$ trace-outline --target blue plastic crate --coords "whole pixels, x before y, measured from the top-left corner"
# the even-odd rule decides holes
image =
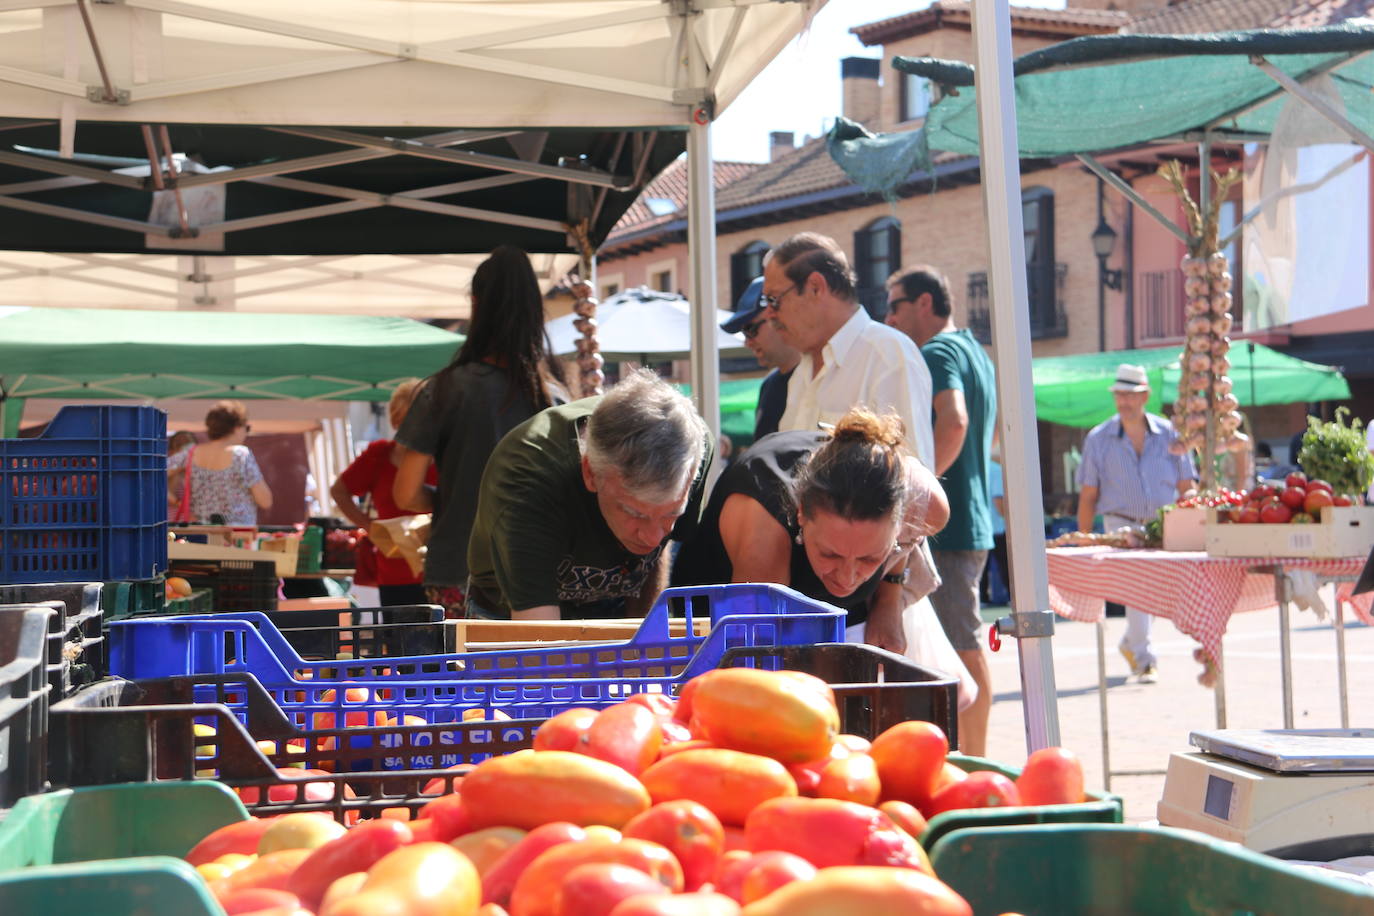
[[[303,660],[267,617],[253,612],[120,621],[110,626],[110,674],[131,679],[214,673],[250,672],[266,685],[295,684],[314,686],[323,681],[498,679],[558,679],[575,678],[683,680],[717,667],[727,650],[738,647],[796,645],[844,641],[844,611],[781,586],[761,584],[735,584],[666,589],[629,642],[549,647],[455,654],[314,661]],[[705,614],[712,621],[709,635],[696,636],[693,623]],[[674,615],[685,618],[686,635],[672,636],[669,624]]]
[[[0,583],[35,583],[152,578],[160,574],[167,565],[166,520],[166,414],[148,406],[64,406],[39,438],[0,440]]]

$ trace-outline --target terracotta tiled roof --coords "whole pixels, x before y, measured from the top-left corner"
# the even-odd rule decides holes
[[[687,206],[687,170],[685,158],[679,158],[670,163],[657,177],[650,182],[609,233],[607,241],[612,242],[618,236],[630,232],[639,232],[654,225],[671,221]],[[714,164],[714,178],[717,191],[759,168],[759,163],[719,161]],[[649,200],[666,200],[674,206],[671,211],[656,213],[649,206]]]
[[[817,137],[804,142],[794,150],[785,153],[775,160],[761,165],[755,170],[721,189],[717,195],[717,211],[723,211],[732,207],[799,195],[810,192],[848,185],[850,180],[829,155],[824,137]]]
[[[1047,9],[1011,6],[1012,31],[1024,34],[1035,33],[1067,37],[1116,31],[1130,20],[1130,14],[1119,10],[1079,9]],[[849,29],[867,46],[879,45],[951,25],[969,26],[971,21],[969,0],[937,0],[926,8]]]
[[[1276,27],[1303,28],[1319,27],[1338,23],[1353,18],[1371,16],[1374,12],[1374,3],[1369,0],[1299,0],[1295,3],[1289,1],[1287,10],[1273,20],[1270,24]]]
[[[1142,13],[1123,28],[1123,32],[1135,34],[1185,34],[1262,28],[1274,25],[1274,20],[1294,5],[1295,0],[1185,0],[1179,3],[1164,6]],[[1306,6],[1307,0],[1296,0]]]

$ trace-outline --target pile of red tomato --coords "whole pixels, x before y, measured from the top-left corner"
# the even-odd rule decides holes
[[[688,682],[678,700],[645,693],[606,710],[569,709],[540,727],[534,748],[464,767],[453,793],[430,800],[412,821],[405,808],[347,829],[324,814],[300,813],[236,823],[209,834],[188,856],[230,916],[806,916],[855,911],[876,916],[971,916],[968,902],[937,878],[917,839],[933,815],[953,808],[1072,803],[1084,800],[1082,768],[1074,755],[1058,747],[1035,752],[1016,781],[991,771],[966,772],[947,760],[948,742],[938,726],[904,721],[871,741],[841,733],[832,689],[809,674],[721,668]]]
[[[1322,508],[1329,506],[1351,506],[1351,497],[1333,493],[1331,484],[1319,479],[1309,480],[1302,472],[1295,472],[1288,475],[1283,482],[1263,481],[1251,490],[1238,492],[1223,490],[1217,500],[1191,503],[1197,505],[1215,506],[1227,510],[1219,514],[1219,520],[1245,524],[1283,524],[1288,523],[1309,524],[1319,521]]]

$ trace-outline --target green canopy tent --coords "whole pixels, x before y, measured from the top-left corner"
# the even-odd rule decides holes
[[[1146,368],[1152,389],[1146,409],[1162,413],[1162,394],[1176,390],[1179,377],[1179,351],[1176,346],[1034,359],[1033,368],[1037,420],[1077,427],[1091,427],[1115,414],[1115,408],[1108,388],[1120,363],[1132,363]],[[1262,345],[1245,342],[1232,349],[1233,392],[1242,406],[1250,406],[1343,399],[1351,396],[1348,384],[1337,369],[1293,358]]]
[[[0,407],[4,412],[4,434],[14,436],[24,399],[34,397],[74,399],[113,399],[205,398],[386,401],[398,380],[433,372],[449,361],[463,337],[408,319],[350,316],[162,311],[0,308]]]

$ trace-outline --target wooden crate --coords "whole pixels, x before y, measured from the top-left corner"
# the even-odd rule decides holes
[[[610,643],[627,641],[632,638],[642,622],[639,618],[561,621],[464,619],[449,621],[455,628],[456,652],[580,642]],[[686,632],[684,619],[670,621],[670,634],[682,637]],[[710,619],[693,620],[698,635],[704,636],[710,630]]]
[[[1203,506],[1180,508],[1176,507],[1165,512],[1163,524],[1163,549],[1173,551],[1204,551],[1207,546],[1206,529],[1207,511]]]
[[[220,546],[216,546],[180,541],[171,541],[168,545],[168,560],[214,560],[229,559],[252,560],[270,560],[275,563],[277,576],[293,575],[296,569],[297,553],[284,553],[280,549],[266,551]]]
[[[1270,557],[1330,557],[1367,556],[1374,546],[1374,506],[1333,507],[1322,507],[1320,521],[1310,524],[1252,524],[1218,523],[1216,509],[1209,509],[1206,527],[1206,545],[1208,553],[1215,556]]]

